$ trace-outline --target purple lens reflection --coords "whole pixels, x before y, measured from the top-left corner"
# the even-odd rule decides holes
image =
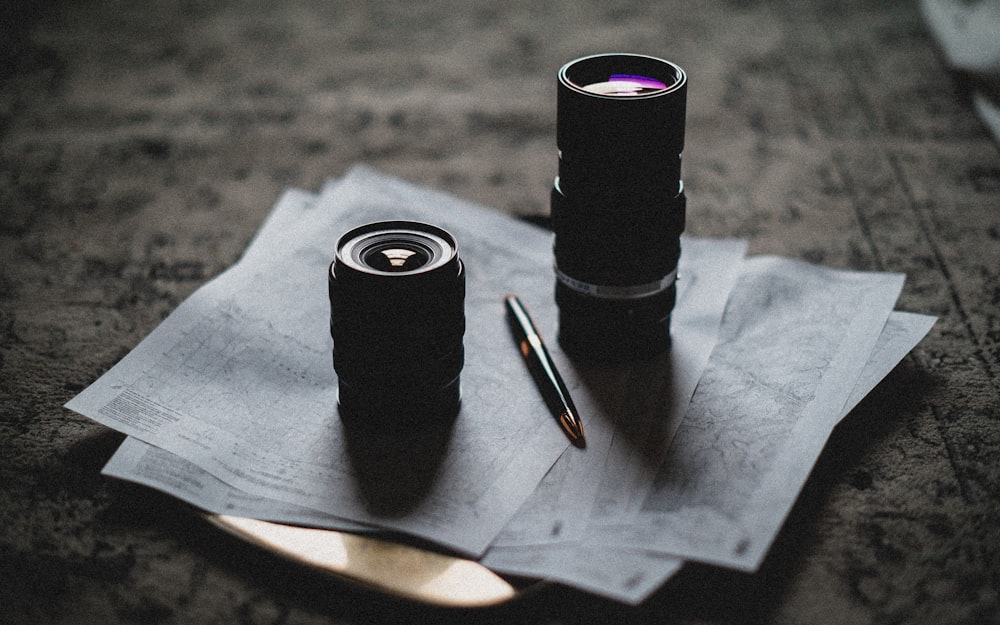
[[[668,85],[658,80],[646,76],[626,74],[610,74],[608,81],[589,84],[583,87],[584,91],[601,95],[618,96],[635,96],[652,94],[667,89]]]
[[[644,88],[655,90],[659,90],[668,88],[666,84],[658,80],[644,76],[625,74],[611,74],[609,81],[612,82],[628,82],[635,83],[642,86]]]

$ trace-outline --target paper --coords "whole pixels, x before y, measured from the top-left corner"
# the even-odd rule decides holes
[[[496,571],[506,574],[550,579],[618,601],[634,605],[643,601],[678,571],[684,562],[681,558],[647,550],[595,544],[585,541],[570,544],[523,547],[492,547],[481,561]],[[842,420],[923,338],[934,324],[935,317],[894,311],[890,316],[837,421]]]
[[[773,257],[758,257],[746,261],[745,272],[730,297],[719,340],[640,514],[629,522],[626,532],[615,519],[604,520],[601,531],[591,534],[597,539],[751,571],[759,564],[799,492],[859,378],[862,364],[868,360],[903,284],[903,275],[840,271]]]
[[[743,259],[745,242],[685,238],[671,351],[650,362],[623,366],[597,366],[571,362],[558,347],[551,287],[551,235],[510,218],[359,168],[316,195],[292,190],[283,195],[237,265],[193,295],[128,358],[68,405],[145,440],[130,436],[104,469],[105,474],[157,487],[206,510],[292,523],[359,531],[371,526],[407,532],[476,556],[489,547],[481,562],[501,573],[551,579],[626,603],[640,602],[691,559],[753,571],[773,540],[833,427],[928,331],[934,318],[891,311],[903,280],[899,275],[836,271],[778,258]],[[455,234],[469,272],[467,355],[480,354],[463,372],[464,410],[446,442],[427,448],[442,458],[400,515],[373,510],[370,490],[391,477],[382,466],[364,487],[328,393],[336,391],[328,344],[325,276],[335,238],[355,224],[406,217],[445,226]],[[516,292],[529,307],[581,411],[589,443],[585,450],[572,448],[542,402],[507,331],[501,298],[506,292]],[[303,298],[295,280],[318,267],[322,293]],[[277,426],[265,435],[255,435],[267,415]],[[414,484],[399,474],[406,487],[385,492],[405,497]],[[318,313],[322,330],[307,329]],[[298,456],[281,447],[285,436]]]
[[[724,311],[731,291],[741,274],[747,245],[745,241],[698,240],[687,242],[683,248],[692,269],[681,272],[681,282],[684,286],[674,313],[671,350],[659,360],[656,368],[640,363],[634,365],[630,383],[625,390],[628,401],[616,417],[615,438],[604,467],[595,512],[606,518],[628,516],[640,508],[677,430],[685,416],[689,403],[717,342]]]
[[[128,436],[102,470],[102,474],[144,485],[164,492],[208,512],[238,516],[291,524],[358,532],[371,531],[371,527],[335,517],[317,510],[265,497],[252,495],[227,484],[190,462],[172,453]]]
[[[528,496],[568,443],[552,419],[541,418],[546,409],[530,382],[514,387],[509,378],[524,375],[524,365],[508,333],[501,296],[512,290],[533,301],[549,297],[552,276],[537,269],[548,265],[548,233],[483,209],[358,169],[337,184],[308,210],[318,214],[293,225],[263,251],[255,249],[232,268],[197,291],[126,358],[66,406],[93,419],[187,459],[219,479],[250,494],[318,510],[337,517],[416,535],[471,555],[480,554]],[[336,239],[353,226],[372,221],[407,218],[429,220],[455,234],[467,269],[467,361],[462,373],[463,403],[459,417],[444,436],[406,433],[374,454],[368,441],[348,437],[336,412],[336,379],[332,369],[326,273]]]
[[[631,604],[640,603],[679,570],[683,563],[682,559],[648,551],[586,544],[579,541],[524,547],[491,547],[481,562],[499,573],[556,581],[618,601]],[[289,523],[351,529],[350,525],[312,510],[247,495],[219,481],[183,459],[133,438],[128,438],[104,469],[104,474],[148,485],[213,512],[268,519]],[[841,415],[846,416],[899,362],[926,334],[934,323],[934,317],[894,311],[890,317]]]
[[[649,361],[618,366],[587,366],[562,359],[559,370],[571,369],[583,383],[571,392],[584,422],[588,442],[586,451],[568,448],[527,502],[494,542],[493,546],[519,546],[558,543],[581,538],[599,492],[604,508],[641,504],[669,439],[681,420],[714,345],[728,295],[739,274],[746,248],[743,240],[685,238],[679,267],[680,289],[671,324],[672,343],[669,351]],[[551,321],[544,336],[555,336],[556,307],[551,297],[537,305]],[[551,350],[562,356],[556,344]]]

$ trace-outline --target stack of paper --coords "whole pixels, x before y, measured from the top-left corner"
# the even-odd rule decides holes
[[[934,323],[930,317],[892,311],[904,276],[833,270],[777,257],[744,258],[744,241],[684,238],[671,350],[654,361],[621,366],[595,366],[569,361],[557,347],[550,233],[498,213],[358,167],[317,194],[292,189],[284,194],[239,262],[193,294],[121,362],[67,404],[68,408],[129,435],[103,472],[157,488],[209,511],[343,530],[385,529],[410,534],[479,560],[499,572],[555,580],[624,602],[638,603],[690,559],[753,572],[758,567],[836,423],[914,347]],[[345,431],[337,413],[326,275],[338,236],[359,224],[399,218],[433,223],[455,234],[468,273],[462,410],[450,431],[381,442],[377,453]],[[587,431],[587,448],[572,447],[540,398],[505,323],[503,295],[516,292],[529,307],[570,389]]]

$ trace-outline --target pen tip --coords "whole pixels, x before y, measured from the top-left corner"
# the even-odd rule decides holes
[[[560,423],[574,445],[580,448],[586,447],[586,443],[582,424],[576,416],[571,411],[567,410],[560,415],[559,419]]]

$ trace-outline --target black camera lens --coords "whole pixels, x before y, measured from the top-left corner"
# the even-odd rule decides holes
[[[342,235],[329,271],[330,327],[333,340],[333,365],[338,377],[340,414],[345,418],[375,424],[432,418],[451,418],[458,412],[460,401],[460,375],[464,362],[464,320],[465,272],[454,237],[443,229],[418,222],[392,221],[367,224]]]
[[[652,356],[670,346],[670,317],[676,298],[675,280],[680,251],[680,237],[685,225],[685,197],[680,173],[684,142],[687,78],[681,67],[661,59],[633,54],[605,54],[576,59],[558,71],[557,112],[557,143],[560,164],[551,197],[556,273],[556,301],[559,307],[559,342],[567,353],[593,360],[622,360]]]

